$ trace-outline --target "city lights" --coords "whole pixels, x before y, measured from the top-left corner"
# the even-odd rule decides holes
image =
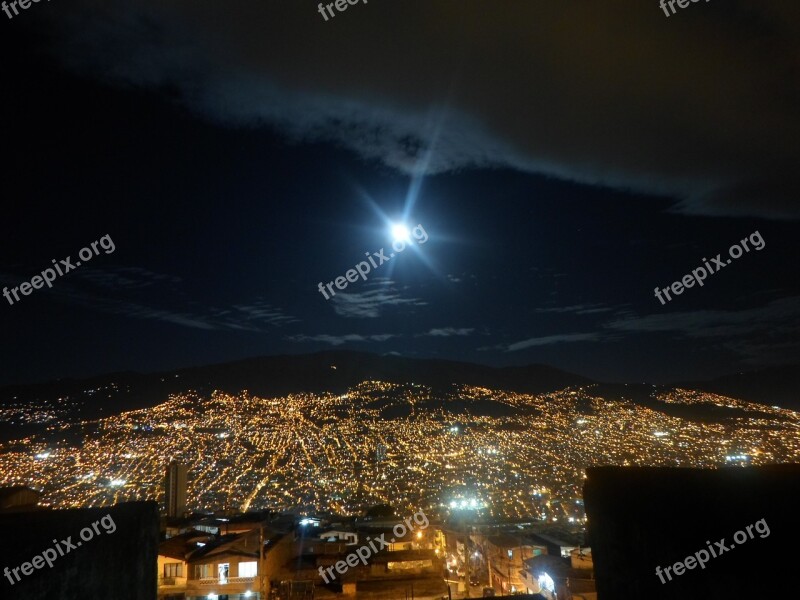
[[[389,503],[401,510],[435,505],[456,516],[479,513],[488,518],[535,518],[540,521],[579,525],[586,518],[581,500],[586,464],[715,467],[800,461],[800,420],[794,412],[688,390],[653,391],[653,401],[666,404],[717,404],[751,417],[747,429],[723,422],[703,423],[674,416],[627,401],[598,397],[591,386],[535,395],[458,385],[443,397],[425,386],[365,381],[349,389],[327,394],[292,394],[278,398],[261,398],[245,393],[175,394],[159,406],[100,419],[88,435],[80,424],[64,428],[64,438],[80,441],[42,444],[34,438],[0,446],[0,485],[28,485],[42,490],[47,502],[56,508],[99,506],[132,500],[162,499],[163,468],[170,459],[186,460],[189,473],[188,503],[191,510],[225,507],[295,509],[302,514],[329,512],[346,515],[362,515],[364,507]],[[502,402],[515,416],[493,417],[478,409],[483,401]],[[592,444],[572,444],[578,421],[590,422]],[[382,418],[376,404],[407,416]],[[459,398],[458,408],[451,408],[448,398]],[[301,520],[306,527],[316,524],[311,518]],[[57,456],[70,456],[70,460],[51,460]]]

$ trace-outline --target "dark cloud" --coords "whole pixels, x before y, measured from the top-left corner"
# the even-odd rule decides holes
[[[690,340],[693,347],[703,346],[712,351],[726,350],[739,357],[742,365],[758,366],[796,363],[800,357],[800,296],[791,296],[768,301],[761,305],[735,310],[701,310],[638,315],[631,311],[618,312],[619,317],[598,325],[598,331],[534,337],[509,344],[480,348],[483,350],[502,350],[506,352],[513,352],[535,347],[566,343],[593,342],[610,342],[639,335],[669,334],[685,340]],[[583,304],[548,311],[581,314],[585,312]]]
[[[667,19],[655,2],[621,0],[612,4],[583,1],[536,3],[524,0],[458,2],[441,0],[408,0],[357,5],[325,23],[312,3],[242,0],[233,5],[220,2],[141,0],[134,4],[116,0],[78,0],[47,11],[57,35],[53,52],[78,71],[93,73],[115,83],[173,89],[182,103],[202,115],[230,125],[276,128],[295,140],[329,140],[402,171],[440,172],[467,167],[505,167],[593,184],[601,184],[675,198],[675,210],[696,214],[797,217],[800,104],[800,5],[794,0],[747,0],[691,4],[691,8]]]
[[[708,310],[688,311],[637,316],[633,315],[609,322],[604,326],[608,329],[624,334],[672,333],[688,339],[700,340],[713,344],[718,344],[742,357],[743,364],[758,365],[782,364],[800,361],[800,296],[791,296],[770,301],[763,305],[739,310]]]

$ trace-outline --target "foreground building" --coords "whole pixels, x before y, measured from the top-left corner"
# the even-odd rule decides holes
[[[517,593],[535,593],[539,591],[538,585],[534,586],[528,585],[523,575],[524,561],[547,552],[544,546],[535,544],[521,536],[514,536],[506,534],[487,536],[484,545],[488,565],[489,583],[500,595],[509,595]]]
[[[158,600],[204,600],[217,598],[258,600],[270,598],[274,600],[309,600],[315,597],[355,596],[365,599],[382,595],[439,596],[446,593],[443,577],[444,538],[440,529],[435,527],[415,528],[398,535],[392,530],[398,519],[375,520],[341,519],[334,523],[305,518],[300,525],[277,516],[256,518],[250,514],[236,517],[220,518],[202,516],[174,521],[168,527],[171,536],[160,543],[158,557]],[[366,564],[349,565],[343,574],[334,570],[337,563],[340,568],[356,550],[379,538],[387,540],[386,546],[370,556]]]
[[[157,586],[155,565],[157,561],[159,521],[158,505],[154,502],[130,502],[102,508],[20,511],[0,515],[0,566],[9,572],[0,578],[0,597],[4,600],[75,600],[98,599],[131,600],[155,600]]]
[[[230,600],[267,598],[274,594],[282,571],[295,555],[295,543],[293,534],[279,533],[262,526],[242,533],[231,533],[216,535],[197,530],[186,532],[170,538],[160,544],[158,559],[158,600],[205,600],[217,597],[226,597]]]
[[[41,493],[33,489],[26,486],[11,486],[13,487],[0,488],[0,513],[21,512],[28,512],[36,509],[41,498]]]
[[[584,495],[599,597],[617,600],[720,600],[734,598],[798,598],[800,586],[789,571],[784,572],[777,566],[785,559],[791,560],[800,528],[800,513],[797,508],[800,497],[800,464],[785,464],[755,467],[734,467],[711,470],[686,468],[600,467],[588,469]]]

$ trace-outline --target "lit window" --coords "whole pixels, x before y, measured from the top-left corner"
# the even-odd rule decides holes
[[[195,579],[206,579],[211,577],[211,571],[212,565],[208,564],[204,564],[200,565],[196,565],[194,570],[195,574]]]
[[[256,560],[251,562],[239,562],[239,577],[255,577],[257,574],[257,564]]]

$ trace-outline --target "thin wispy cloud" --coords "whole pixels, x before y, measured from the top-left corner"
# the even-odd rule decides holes
[[[320,342],[329,344],[333,346],[339,346],[348,343],[355,343],[360,342],[364,343],[371,342],[383,342],[398,336],[394,334],[386,334],[364,335],[356,334],[334,335],[323,334],[315,335],[301,335],[285,336],[287,340],[295,342]]]
[[[97,268],[93,266],[89,268],[75,271],[74,276],[102,287],[113,289],[138,289],[150,287],[157,284],[170,283],[176,284],[182,281],[180,277],[158,273],[139,267],[123,267]]]
[[[573,334],[565,334],[539,337],[535,337],[508,345],[505,351],[511,352],[517,351],[532,347],[543,346],[565,343],[586,342],[595,342],[601,339],[600,335],[596,333],[577,333]]]
[[[333,305],[336,314],[346,318],[378,318],[388,308],[423,306],[427,303],[417,298],[404,298],[394,287],[391,281],[386,279],[372,280],[364,286],[365,291],[358,293],[337,293],[330,301]]]
[[[235,305],[232,307],[237,313],[233,315],[234,319],[238,321],[245,320],[253,324],[284,325],[301,321],[297,318],[284,314],[281,310],[264,301],[257,301],[250,304]]]
[[[223,307],[204,304],[194,301],[185,301],[185,297],[176,286],[182,282],[180,278],[135,267],[122,267],[114,269],[85,269],[56,280],[51,288],[44,287],[35,291],[42,297],[91,310],[137,319],[167,322],[179,326],[204,330],[234,330],[256,332],[265,332],[276,327],[300,321],[296,318],[260,299],[256,299],[252,302]],[[0,273],[0,285],[19,285],[19,276],[7,273]],[[158,305],[151,299],[156,294],[163,305],[172,302],[173,306]],[[155,286],[162,286],[170,290],[150,289]]]
[[[598,304],[580,304],[568,306],[560,307],[539,308],[535,309],[535,313],[570,313],[582,315],[587,314],[598,314],[612,311],[616,308]]]
[[[459,328],[447,327],[445,328],[434,328],[425,333],[419,335],[425,336],[440,337],[463,336],[471,335],[476,330],[473,328]]]
[[[564,343],[595,342],[601,341],[604,337],[599,333],[575,333],[571,334],[561,334],[557,335],[533,337],[509,344],[502,344],[477,348],[482,351],[499,350],[507,352],[514,352],[534,347],[538,347]]]

